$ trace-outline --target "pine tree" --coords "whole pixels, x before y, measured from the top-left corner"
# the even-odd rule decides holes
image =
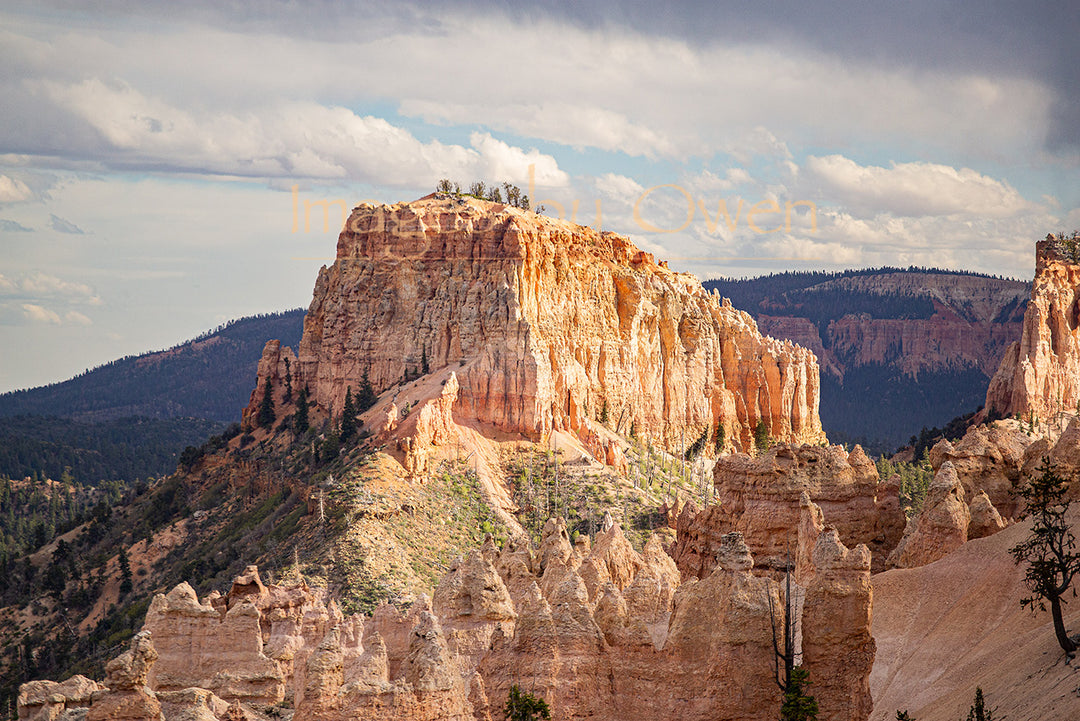
[[[285,382],[285,388],[283,400],[286,404],[292,401],[292,385],[291,364],[290,359],[286,356],[285,361],[286,371],[284,380]]]
[[[362,377],[357,397],[356,408],[357,413],[363,413],[373,407],[377,401],[378,397],[374,390],[372,385],[369,380],[367,371],[366,369]]]
[[[755,429],[754,438],[755,448],[760,452],[764,452],[769,449],[770,437],[770,430],[764,419],[758,421]]]
[[[268,377],[264,384],[263,396],[257,418],[257,422],[259,426],[269,429],[273,424],[276,418],[275,407],[271,383]]]
[[[125,549],[121,548],[119,553],[118,560],[122,578],[119,590],[122,597],[133,590],[132,574],[128,557]]]
[[[1080,554],[1076,549],[1076,539],[1066,518],[1071,502],[1066,496],[1069,483],[1056,473],[1053,466],[1046,461],[1038,470],[1040,475],[1016,492],[1026,503],[1020,514],[1020,519],[1031,518],[1033,523],[1027,540],[1009,549],[1015,563],[1027,562],[1025,582],[1033,594],[1021,600],[1022,607],[1045,610],[1045,601],[1050,603],[1055,632],[1059,644],[1070,659],[1075,655],[1078,645],[1068,634],[1063,621],[1062,599],[1070,588],[1073,579],[1080,571]]]
[[[430,371],[429,363],[428,358],[426,351],[426,346],[422,350],[421,367],[421,371],[422,375],[427,375]]]
[[[970,707],[967,721],[993,721],[992,710],[986,708],[983,693],[981,687],[977,687],[974,701],[974,705]]]
[[[605,398],[602,405],[599,416],[599,421],[602,425],[606,425],[609,420],[609,411],[607,399]]]
[[[781,714],[781,721],[816,721],[819,709],[815,698],[807,694],[805,687],[810,685],[808,678],[808,672],[802,666],[795,666],[792,670],[790,683],[785,691]]]
[[[297,407],[293,419],[293,429],[298,434],[304,434],[309,428],[308,399],[308,389],[305,385],[299,392],[297,398]]]
[[[722,451],[726,443],[726,431],[722,423],[722,419],[718,418],[717,421],[714,439],[716,455],[719,455]]]
[[[341,442],[348,442],[356,432],[357,428],[356,412],[351,391],[351,386],[348,386],[342,410],[342,415],[340,425],[340,438]]]

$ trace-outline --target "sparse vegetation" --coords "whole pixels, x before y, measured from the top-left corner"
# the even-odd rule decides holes
[[[924,454],[921,460],[915,462],[897,461],[891,460],[883,456],[879,458],[876,464],[880,480],[884,483],[894,475],[898,475],[900,479],[900,485],[899,494],[901,505],[908,517],[914,516],[921,509],[934,476],[933,469]]]
[[[1025,582],[1032,594],[1020,600],[1023,607],[1041,610],[1049,603],[1056,637],[1060,646],[1069,658],[1074,657],[1078,647],[1076,640],[1069,636],[1064,624],[1062,608],[1064,595],[1070,590],[1074,578],[1080,571],[1080,555],[1077,551],[1075,537],[1066,518],[1071,502],[1066,496],[1069,482],[1058,474],[1045,458],[1037,476],[1017,491],[1024,504],[1020,515],[1021,519],[1031,519],[1031,531],[1026,539],[1009,550],[1016,564],[1026,563]]]
[[[436,192],[452,194],[457,196],[466,195],[482,200],[501,203],[525,210],[530,210],[531,205],[528,196],[523,193],[518,186],[505,182],[500,187],[497,183],[487,187],[483,181],[477,181],[471,184],[468,191],[463,193],[459,184],[446,179],[441,179],[436,186]]]
[[[546,702],[530,693],[521,691],[515,683],[510,689],[507,702],[503,710],[504,716],[504,721],[537,721],[551,718],[550,710]]]
[[[984,696],[981,687],[977,687],[973,705],[970,708],[966,721],[993,721],[992,709],[986,708]]]
[[[800,666],[795,666],[791,673],[791,680],[785,691],[781,711],[781,721],[816,721],[818,712],[818,705],[816,699],[807,693],[807,688],[810,684],[807,670]]]
[[[755,427],[754,436],[754,446],[758,453],[763,453],[768,450],[771,443],[770,430],[764,419],[760,419]]]

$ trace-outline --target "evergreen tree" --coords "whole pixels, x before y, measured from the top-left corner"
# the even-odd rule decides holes
[[[351,391],[351,386],[348,386],[342,410],[342,415],[340,425],[340,438],[341,442],[348,442],[355,435],[357,428],[356,412]]]
[[[305,385],[299,392],[297,398],[297,407],[294,414],[293,423],[294,431],[298,434],[303,434],[309,429],[308,398],[308,389]]]
[[[904,711],[896,710],[896,721],[917,721],[912,718],[906,710]]]
[[[285,360],[286,371],[284,380],[285,382],[285,388],[283,400],[286,404],[292,401],[292,387],[291,364],[290,358],[286,357]]]
[[[328,463],[334,461],[340,453],[340,440],[336,432],[331,431],[327,436],[324,441],[321,448],[321,454],[323,461]]]
[[[119,590],[122,597],[133,590],[132,574],[128,557],[125,549],[121,548],[119,553],[118,560],[122,579]]]
[[[808,672],[802,666],[795,666],[792,670],[790,683],[785,691],[781,714],[781,721],[816,721],[818,712],[818,705],[815,698],[806,693],[806,687],[810,685],[808,678]]]
[[[1059,644],[1069,658],[1074,656],[1078,648],[1077,643],[1067,634],[1062,615],[1062,599],[1070,587],[1073,579],[1080,571],[1080,554],[1076,549],[1076,541],[1066,518],[1071,502],[1066,496],[1068,482],[1056,473],[1052,465],[1046,459],[1038,470],[1040,475],[1016,492],[1026,502],[1020,514],[1021,519],[1032,518],[1031,532],[1026,540],[1010,549],[1010,553],[1016,563],[1027,562],[1025,582],[1033,594],[1021,600],[1022,607],[1045,610],[1045,601],[1050,603],[1055,632]]]
[[[695,459],[703,452],[708,441],[709,429],[707,426],[701,434],[685,452],[684,456],[685,460],[691,461]]]
[[[992,710],[986,708],[983,693],[981,687],[977,687],[974,701],[974,705],[970,707],[967,721],[993,721]]]
[[[510,690],[507,702],[503,710],[504,716],[504,721],[534,721],[551,718],[550,709],[545,701],[527,692],[522,692],[515,683]]]
[[[760,419],[755,427],[754,438],[755,448],[760,452],[764,452],[769,449],[770,439],[770,430],[764,419]]]
[[[718,456],[722,451],[726,443],[726,431],[723,425],[721,418],[717,418],[714,440],[715,448],[715,452]]]
[[[374,406],[378,399],[377,395],[374,391],[373,387],[368,378],[368,373],[366,369],[363,375],[361,381],[357,396],[356,409],[357,413],[362,413]]]
[[[607,399],[605,398],[602,405],[599,416],[599,421],[602,425],[606,425],[609,421],[609,411]]]
[[[421,369],[421,373],[426,376],[430,371],[429,362],[428,357],[426,351],[426,347],[422,348]]]
[[[257,416],[257,422],[259,426],[269,429],[273,424],[276,418],[275,407],[271,383],[269,378],[267,378],[264,385],[263,396]]]

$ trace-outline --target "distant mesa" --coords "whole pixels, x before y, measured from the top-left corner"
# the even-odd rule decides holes
[[[731,448],[750,448],[759,421],[775,440],[820,442],[818,361],[810,350],[761,335],[753,319],[705,290],[694,275],[669,271],[623,236],[568,223],[500,203],[436,192],[416,202],[388,206],[356,206],[338,240],[336,263],[320,271],[297,352],[270,342],[259,365],[257,385],[243,417],[252,426],[268,378],[278,402],[288,359],[295,385],[306,384],[319,413],[340,414],[347,388],[358,389],[365,377],[379,394],[393,390],[378,407],[379,426],[397,436],[423,437],[435,444],[452,432],[426,433],[424,408],[430,406],[430,422],[437,417],[537,440],[555,431],[573,433],[599,458],[618,462],[610,434],[636,435],[678,453],[703,437],[711,441],[719,424]],[[394,396],[398,416],[405,400],[420,420],[387,417]],[[455,387],[452,400],[446,394],[452,376]]]

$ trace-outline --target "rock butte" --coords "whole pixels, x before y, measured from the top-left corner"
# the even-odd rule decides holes
[[[1030,299],[1025,314],[1021,340],[1008,348],[988,388],[985,407],[1002,415],[1020,414],[1025,420],[1030,416],[1045,427],[1060,422],[1059,415],[1074,416],[1080,408],[1080,272],[1080,259],[1074,251],[1075,241],[1050,235],[1036,244],[1036,271]]]
[[[453,374],[452,418],[539,440],[552,430],[571,431],[587,442],[605,408],[611,429],[626,436],[632,431],[676,451],[722,423],[730,446],[749,448],[756,425],[763,419],[774,438],[795,442],[821,442],[818,364],[810,350],[761,335],[752,317],[704,290],[695,276],[671,271],[626,238],[495,203],[435,193],[411,204],[356,206],[338,240],[336,263],[320,271],[297,353],[269,342],[259,365],[258,383],[243,417],[250,427],[257,412],[268,377],[280,402],[287,357],[296,385],[306,383],[321,412],[340,413],[347,386],[356,391],[365,375],[380,394],[426,366],[444,382]],[[620,454],[601,443],[593,451],[600,459],[618,465]],[[437,391],[413,403],[448,403]]]
[[[454,562],[430,601],[424,596],[405,612],[384,604],[370,616],[344,616],[320,589],[263,585],[255,567],[249,567],[225,597],[214,593],[200,601],[186,582],[155,598],[131,649],[109,663],[104,687],[79,676],[62,684],[36,681],[20,688],[19,718],[28,721],[86,718],[100,721],[182,719],[213,721],[270,718],[282,704],[295,709],[293,720],[497,721],[513,683],[547,700],[556,719],[772,721],[781,703],[774,679],[773,628],[782,634],[782,591],[775,581],[754,575],[752,556],[738,532],[723,536],[712,573],[681,584],[678,569],[654,536],[639,555],[615,525],[597,535],[595,543],[572,546],[562,518],[548,521],[539,550],[512,540],[499,550],[489,538],[483,547]],[[817,537],[812,553],[817,570],[802,611],[806,661],[820,706],[835,721],[865,721],[871,709],[868,681],[875,651],[870,631],[869,551],[861,546],[849,551],[828,528]]]

